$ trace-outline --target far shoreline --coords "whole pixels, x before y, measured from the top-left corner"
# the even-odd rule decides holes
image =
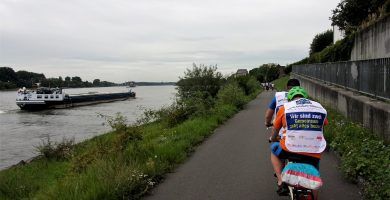
[[[135,88],[138,86],[175,86],[176,84],[176,82],[139,82],[137,83],[136,81],[136,86],[130,88]],[[86,88],[99,88],[116,87],[127,87],[127,85],[123,85],[117,84],[119,85],[109,86],[104,86],[86,87],[58,87],[60,88],[65,89],[69,89]],[[23,87],[16,87],[14,88],[0,89],[0,91],[8,92],[9,91],[16,91]],[[35,89],[38,87],[33,87],[31,88],[26,88],[29,89]],[[41,86],[44,87],[46,86]]]

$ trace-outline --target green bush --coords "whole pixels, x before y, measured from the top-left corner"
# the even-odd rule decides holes
[[[329,124],[326,128],[326,137],[331,146],[341,157],[341,168],[345,176],[353,182],[358,182],[361,184],[361,188],[366,199],[370,199],[381,200],[390,199],[390,146],[384,144],[383,140],[376,137],[366,129],[362,128],[361,125],[352,122],[346,119],[332,109],[327,109],[328,111]]]
[[[292,71],[292,65],[287,65],[284,69],[284,73],[286,74],[290,74]]]
[[[354,42],[355,33],[349,35],[343,39],[338,41],[334,44],[326,47],[322,51],[310,54],[310,56],[303,59],[297,62],[291,64],[286,67],[285,71],[286,73],[290,71],[292,66],[295,65],[307,64],[322,63],[331,62],[346,61],[350,60],[352,50]]]
[[[232,81],[223,86],[225,87],[223,87],[218,93],[217,96],[218,100],[217,102],[221,105],[226,104],[234,106],[241,109],[246,102],[247,101],[246,98],[244,90],[240,87],[236,81]]]
[[[214,106],[215,102],[215,98],[209,95],[207,92],[203,91],[196,91],[198,92],[194,92],[191,98],[187,98],[183,99],[180,103],[184,104],[184,107],[187,111],[191,117],[198,116],[204,116],[209,114],[211,108]]]
[[[309,53],[310,55],[314,53],[322,51],[325,48],[333,43],[333,32],[332,30],[328,30],[324,32],[316,35],[313,40],[311,44],[310,45],[310,51]]]
[[[126,130],[128,126],[127,127],[126,121],[127,121],[126,117],[125,117],[119,112],[118,112],[114,115],[116,116],[111,116],[105,115],[98,113],[98,116],[105,119],[105,120],[112,129],[118,132],[121,132]]]
[[[68,159],[72,157],[73,153],[74,139],[69,139],[63,138],[62,142],[54,142],[54,143],[51,141],[49,136],[48,136],[46,141],[42,139],[42,144],[39,145],[35,147],[38,152],[45,158],[51,160],[51,159],[58,160]]]
[[[244,93],[244,95],[248,96],[252,95],[252,94],[257,92],[259,88],[259,83],[254,76],[241,76],[237,77],[233,77],[229,79],[227,84],[229,84],[229,81],[234,81],[238,83],[239,87],[240,87],[243,89]]]
[[[246,87],[245,92],[246,90],[246,95],[251,97],[252,98],[253,98],[258,95],[260,87],[259,83],[254,77],[250,76],[246,83]]]
[[[215,97],[222,83],[222,74],[219,72],[217,72],[217,66],[208,66],[200,65],[199,67],[193,64],[193,68],[186,71],[184,77],[180,77],[180,79],[177,83],[178,95],[179,99],[183,100],[188,98],[192,98],[195,95],[199,95],[198,91],[202,93],[201,95],[210,96],[213,98]]]
[[[197,111],[196,108],[199,107],[199,104],[193,105],[192,107],[183,105],[176,102],[171,105],[167,107],[164,107],[157,111],[160,120],[165,123],[168,127],[173,127],[185,121],[186,120],[193,114]],[[202,112],[202,109],[200,109],[199,112]]]
[[[322,63],[329,62],[346,61],[350,60],[352,50],[354,41],[354,33],[343,39],[338,41],[334,44],[330,46],[327,47],[320,52],[312,54],[308,59],[308,63]]]

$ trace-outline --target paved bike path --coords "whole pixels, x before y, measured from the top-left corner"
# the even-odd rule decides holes
[[[267,140],[271,131],[265,129],[264,122],[264,113],[268,103],[272,99],[274,92],[267,91],[261,94],[247,105],[245,109],[238,113],[231,119],[214,131],[214,134],[207,139],[200,145],[186,162],[181,165],[173,172],[167,175],[164,181],[151,191],[152,192],[143,199],[152,200],[203,200],[207,199],[214,200],[249,200],[262,199],[266,200],[279,199],[289,199],[286,197],[279,197],[275,192],[276,184],[276,180],[273,176],[273,171],[270,162],[270,152]],[[320,166],[320,171],[324,181],[324,185],[321,189],[320,196],[320,200],[354,200],[361,199],[357,186],[349,183],[343,179],[338,169],[338,162],[336,157],[331,153],[327,152],[323,154]]]

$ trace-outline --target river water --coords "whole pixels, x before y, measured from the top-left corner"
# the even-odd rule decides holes
[[[119,112],[126,117],[128,123],[132,123],[143,114],[144,108],[157,109],[172,103],[176,93],[175,86],[139,86],[131,89],[136,93],[136,98],[127,100],[65,109],[56,109],[32,112],[20,110],[15,102],[16,96],[16,91],[0,91],[0,169],[6,168],[19,162],[33,157],[38,154],[35,147],[39,145],[49,137],[51,141],[62,141],[63,138],[74,138],[76,142],[79,142],[112,130],[106,124],[104,119],[98,116],[98,114],[113,116]],[[90,92],[122,92],[128,90],[128,88],[122,87],[108,87],[104,88],[90,88],[64,89],[67,94],[74,94]]]

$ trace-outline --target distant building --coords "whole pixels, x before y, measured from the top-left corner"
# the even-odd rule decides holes
[[[247,69],[238,69],[236,73],[236,76],[245,76],[249,74]]]
[[[337,42],[339,40],[343,39],[345,36],[345,32],[343,30],[339,30],[341,29],[337,26],[333,26],[333,44]]]
[[[339,30],[341,29],[337,26],[335,24],[333,27],[333,44],[334,44],[339,40],[343,39],[345,36],[345,32],[343,30]],[[340,3],[344,1],[345,0],[341,0]]]

